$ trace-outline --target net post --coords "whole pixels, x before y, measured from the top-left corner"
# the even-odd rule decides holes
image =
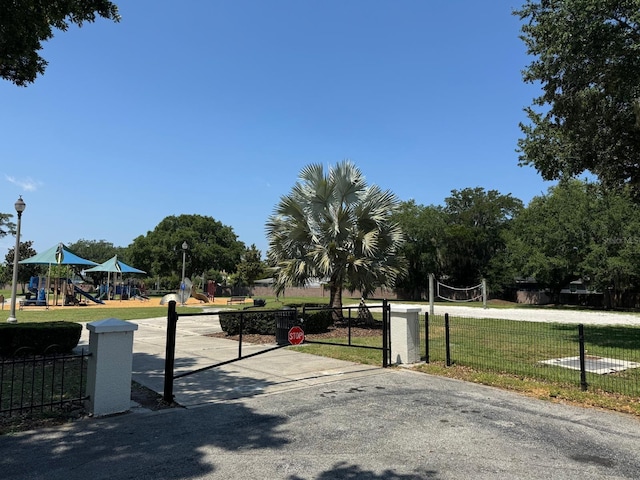
[[[429,283],[429,313],[434,316],[434,275],[433,273],[429,273],[428,279]]]
[[[483,278],[482,281],[482,292],[483,304],[483,308],[486,309],[487,307],[487,282],[485,278]]]

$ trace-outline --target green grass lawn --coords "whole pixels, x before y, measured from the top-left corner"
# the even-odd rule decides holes
[[[563,385],[580,385],[579,371],[542,363],[547,360],[579,356],[578,325],[487,319],[477,319],[450,317],[450,360],[454,365],[479,370],[520,376]],[[584,325],[586,355],[591,358],[612,358],[629,362],[640,363],[640,328],[628,326],[602,326]],[[640,397],[640,368],[632,368],[619,372],[605,375],[586,372],[588,388],[631,397]],[[446,362],[444,319],[435,316],[430,316],[429,343],[430,362]],[[421,332],[424,345],[424,326]]]

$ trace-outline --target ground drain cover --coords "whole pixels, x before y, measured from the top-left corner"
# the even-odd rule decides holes
[[[640,367],[640,363],[589,355],[585,357],[585,371],[597,374],[606,374],[620,372],[628,369]],[[576,370],[580,370],[580,357],[576,356],[574,357],[565,357],[541,361],[540,363]]]

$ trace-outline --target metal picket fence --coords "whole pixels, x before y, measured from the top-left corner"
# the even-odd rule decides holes
[[[422,318],[422,336],[426,363],[441,362],[448,366],[452,365],[469,367],[479,371],[487,371],[551,382],[564,385],[578,385],[584,390],[596,390],[635,397],[640,396],[640,327],[620,326],[603,326],[517,321],[497,319],[453,317],[447,315],[427,315]]]
[[[70,353],[37,355],[18,352],[13,356],[0,360],[0,416],[10,416],[18,414],[30,414],[36,412],[50,412],[82,407],[82,403],[86,398],[86,370],[87,360],[90,355],[83,350],[75,355]]]

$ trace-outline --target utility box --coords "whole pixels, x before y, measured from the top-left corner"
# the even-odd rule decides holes
[[[395,306],[391,305],[390,323],[391,339],[391,349],[392,363],[399,364],[410,364],[420,362],[419,314],[421,311],[421,307],[411,307]]]
[[[90,355],[87,372],[87,408],[94,416],[101,416],[128,411],[131,405],[131,386],[133,339],[134,331],[138,329],[138,325],[114,318],[88,323],[85,327],[90,331],[89,348]]]

